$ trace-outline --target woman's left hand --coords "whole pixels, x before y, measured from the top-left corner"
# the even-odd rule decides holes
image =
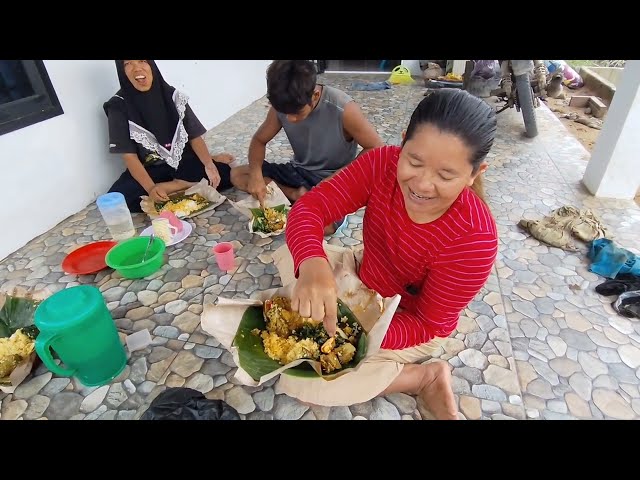
[[[222,153],[217,155],[212,156],[212,159],[216,162],[221,163],[228,164],[232,163],[235,159],[235,158],[232,154],[226,153]]]
[[[208,166],[205,167],[205,171],[212,187],[217,188],[220,183],[221,179],[217,168],[212,161]]]

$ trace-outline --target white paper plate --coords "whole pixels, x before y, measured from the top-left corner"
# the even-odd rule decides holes
[[[176,234],[173,238],[171,242],[166,245],[167,246],[174,245],[182,241],[188,237],[191,233],[193,228],[191,224],[183,220],[181,220],[183,227],[182,231]],[[144,229],[140,234],[140,236],[150,236],[153,231],[153,227],[152,225]]]

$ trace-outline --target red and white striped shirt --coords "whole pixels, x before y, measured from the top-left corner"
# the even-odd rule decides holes
[[[363,283],[384,297],[400,294],[402,299],[382,344],[384,349],[403,349],[427,342],[435,337],[447,337],[456,328],[460,313],[473,299],[486,282],[495,261],[498,243],[496,225],[488,207],[471,189],[466,188],[442,217],[430,223],[417,225],[410,219],[406,211],[402,192],[397,181],[397,166],[401,148],[397,146],[384,146],[370,151],[362,155],[332,178],[321,183],[303,196],[294,205],[288,217],[286,239],[293,258],[296,277],[301,262],[312,257],[326,257],[322,244],[324,226],[366,206],[363,224],[363,259],[359,274]]]

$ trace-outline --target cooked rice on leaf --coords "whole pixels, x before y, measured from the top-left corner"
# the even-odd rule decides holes
[[[210,201],[198,193],[188,195],[179,195],[164,203],[156,203],[156,210],[160,213],[167,211],[174,213],[179,218],[185,217],[195,212],[203,209],[211,205]]]
[[[0,338],[0,379],[9,376],[14,369],[21,363],[29,357],[34,350],[35,344],[35,339],[24,333],[22,329],[18,329],[10,337]]]
[[[343,368],[352,361],[356,353],[356,346],[362,332],[362,327],[355,323],[349,323],[346,316],[338,319],[338,333],[333,337],[329,337],[322,322],[315,321],[310,318],[303,317],[296,312],[292,311],[290,299],[281,296],[277,296],[265,303],[264,312],[266,323],[266,329],[260,332],[266,354],[272,359],[278,361],[282,366],[299,359],[310,359],[320,361],[322,373],[327,374]],[[259,332],[255,329],[254,334]]]

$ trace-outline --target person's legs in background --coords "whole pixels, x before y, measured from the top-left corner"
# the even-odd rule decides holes
[[[300,174],[298,169],[291,163],[284,163],[280,164],[265,162],[264,161],[262,171],[266,184],[268,179],[270,179],[275,182],[292,204],[294,203],[312,187]]]
[[[173,180],[167,184],[163,184],[167,189],[167,193],[171,193],[188,188],[201,181],[203,178],[208,180],[204,165],[195,155],[190,156],[184,156],[178,167]],[[220,176],[220,182],[215,190],[221,191],[226,190],[232,187],[231,174],[232,170],[228,163],[214,162]]]

